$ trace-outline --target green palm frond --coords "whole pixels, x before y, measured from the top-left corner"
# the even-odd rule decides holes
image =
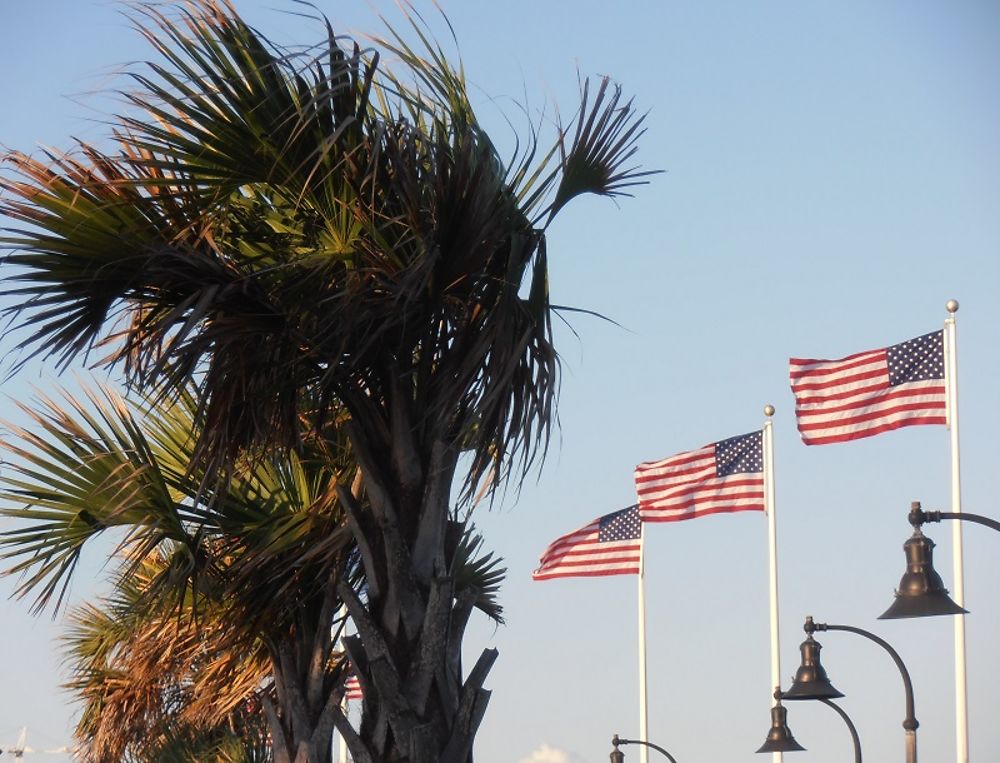
[[[573,138],[569,145],[565,146],[565,139],[560,140],[561,177],[555,196],[548,210],[549,221],[571,198],[588,193],[612,197],[630,194],[624,189],[647,183],[646,179],[657,171],[641,171],[637,165],[627,166],[636,154],[638,141],[645,131],[642,126],[646,115],[636,115],[633,98],[622,103],[621,87],[604,77],[600,82],[592,105],[589,101],[589,81],[584,81],[581,87],[581,100]]]
[[[156,589],[182,595],[189,588],[208,585],[219,568],[213,558],[221,554],[237,560],[226,573],[233,586],[249,575],[257,586],[271,580],[272,594],[279,597],[316,570],[328,569],[347,554],[352,543],[335,499],[335,483],[354,470],[353,462],[335,464],[316,455],[246,461],[223,483],[199,468],[193,454],[199,428],[197,402],[188,391],[169,404],[139,406],[139,420],[126,402],[111,390],[88,391],[81,400],[65,393],[62,402],[42,397],[36,406],[23,408],[38,430],[9,426],[14,436],[1,443],[9,455],[7,466],[0,475],[0,512],[19,524],[0,535],[1,556],[14,562],[9,572],[25,576],[18,589],[19,595],[35,594],[35,609],[61,605],[76,564],[86,543],[113,527],[125,532],[121,544],[137,565],[166,541],[174,543],[170,562],[160,572]],[[293,560],[296,573],[289,575],[286,569]]]
[[[498,624],[503,624],[503,609],[499,599],[499,593],[507,571],[506,567],[502,567],[503,559],[483,550],[484,538],[478,534],[473,526],[469,525],[465,530],[455,553],[452,565],[456,594],[467,589],[473,589],[478,593],[474,606]]]
[[[35,408],[21,406],[39,431],[7,425],[14,436],[0,443],[10,459],[0,477],[0,501],[5,502],[1,514],[18,521],[19,526],[0,534],[3,559],[16,560],[10,572],[25,575],[17,594],[36,592],[35,609],[42,609],[54,599],[58,609],[85,543],[113,527],[129,530],[126,542],[129,546],[152,547],[168,539],[184,545],[191,540],[185,527],[186,511],[174,499],[170,486],[156,467],[146,436],[122,400],[108,389],[79,399],[65,393],[63,404],[42,396]]]

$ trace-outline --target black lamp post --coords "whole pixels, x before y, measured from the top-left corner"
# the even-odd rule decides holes
[[[821,702],[835,710],[845,722],[849,730],[851,736],[854,749],[855,763],[863,763],[860,742],[856,727],[846,712],[840,706],[828,699],[818,696],[817,701]]]
[[[656,750],[664,755],[673,763],[677,763],[673,756],[663,748],[653,743],[647,741],[639,740],[621,739],[616,733],[612,740],[614,748],[610,755],[611,763],[624,763],[624,754],[619,749],[619,745],[634,744],[640,744]]]
[[[940,576],[933,568],[932,551],[935,545],[932,540],[923,535],[921,528],[925,522],[938,522],[943,518],[963,519],[979,523],[1000,530],[1000,523],[979,515],[945,512],[923,512],[919,502],[913,502],[908,518],[913,528],[913,534],[903,545],[907,561],[907,569],[902,577],[892,605],[878,619],[896,619],[942,615],[965,614],[967,610],[955,603],[949,596]]]
[[[806,644],[818,645],[811,636],[816,631],[844,631],[858,634],[876,643],[888,652],[900,671],[904,685],[906,709],[906,716],[902,724],[905,732],[907,763],[917,763],[916,729],[920,726],[915,716],[912,684],[908,671],[898,653],[890,644],[871,632],[852,626],[821,623],[815,623],[811,617],[807,617],[804,626],[807,638],[802,647],[803,664],[797,673],[795,682],[790,690],[783,695],[787,700],[828,699],[832,696],[842,696],[830,683],[825,671],[819,663],[819,649],[811,646],[807,649]],[[811,660],[811,664],[804,664],[807,657]]]

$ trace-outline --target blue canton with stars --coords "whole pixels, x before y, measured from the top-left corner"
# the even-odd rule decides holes
[[[939,330],[890,347],[886,351],[890,386],[919,381],[945,378],[943,339],[943,331]]]
[[[723,477],[740,473],[763,473],[763,465],[762,430],[720,441],[715,444],[716,466],[716,477]]]
[[[599,542],[606,542],[637,539],[641,537],[642,526],[637,505],[601,517],[599,521],[599,533],[598,538]]]

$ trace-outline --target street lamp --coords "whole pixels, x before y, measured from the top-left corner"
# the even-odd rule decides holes
[[[624,754],[619,749],[619,745],[634,744],[640,744],[656,750],[664,755],[673,763],[677,763],[673,756],[661,747],[649,741],[624,739],[615,734],[612,740],[614,748],[610,755],[611,763],[624,763]]]
[[[803,664],[796,673],[796,680],[791,688],[783,696],[787,700],[828,699],[834,696],[842,696],[830,683],[825,671],[819,663],[819,646],[811,635],[816,631],[845,631],[860,635],[876,643],[888,652],[900,671],[904,686],[906,710],[906,716],[902,724],[905,732],[907,763],[917,763],[916,729],[920,726],[915,716],[912,683],[908,672],[901,658],[894,648],[885,641],[871,632],[852,626],[821,623],[814,623],[812,616],[806,618],[804,626],[807,637],[801,648]]]
[[[939,522],[943,519],[955,519],[973,522],[1000,531],[1000,522],[978,514],[934,511],[923,512],[920,502],[913,502],[908,517],[913,529],[913,534],[903,546],[907,557],[907,569],[902,578],[893,604],[879,619],[888,619],[957,614],[968,612],[951,600],[940,576],[933,568],[931,551],[935,544],[921,532],[922,525],[929,522]]]
[[[780,706],[780,698],[788,695],[781,693],[780,688],[775,691],[775,699],[779,701],[772,709],[772,728],[763,746],[755,752],[759,753],[801,751],[805,749],[794,740],[786,723],[786,709]],[[862,756],[860,742],[855,725],[844,710],[825,696],[816,696],[815,699],[829,706],[837,712],[845,722],[850,732],[855,754],[855,763],[862,763]],[[823,676],[819,681],[829,684],[824,672],[817,659],[816,666]],[[844,696],[830,687],[834,693],[828,696]],[[824,693],[821,689],[820,694]],[[775,713],[776,708],[779,712]]]
[[[845,696],[831,684],[825,670],[820,662],[820,655],[821,645],[815,641],[811,632],[807,631],[807,638],[800,646],[801,661],[790,688],[782,694],[782,698],[791,700],[806,699],[832,699]]]
[[[787,710],[782,705],[780,687],[776,687],[774,693],[775,704],[771,707],[771,727],[763,744],[755,751],[759,753],[804,751],[805,749],[796,741],[787,725]]]

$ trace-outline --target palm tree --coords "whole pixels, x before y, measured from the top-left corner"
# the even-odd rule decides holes
[[[182,753],[199,762],[216,755],[219,763],[264,760],[263,729],[268,730],[275,759],[293,758],[305,739],[310,761],[329,759],[331,734],[343,693],[346,662],[335,646],[345,625],[335,584],[342,579],[359,592],[365,587],[353,542],[331,485],[353,467],[346,446],[336,456],[327,450],[335,439],[328,432],[320,454],[309,443],[280,460],[238,461],[226,482],[210,481],[190,463],[200,424],[194,397],[185,394],[170,406],[131,405],[108,389],[79,398],[45,399],[23,409],[35,426],[12,429],[13,437],[2,446],[12,455],[0,480],[5,515],[22,523],[3,535],[7,558],[19,559],[11,571],[24,574],[21,593],[37,591],[36,606],[61,597],[84,546],[110,531],[120,537],[112,595],[72,611],[67,656],[74,675],[68,687],[84,702],[77,737],[91,762],[181,760]],[[503,615],[495,597],[504,571],[469,526],[458,544],[454,572],[459,590],[477,591],[476,606],[500,623]],[[226,492],[208,496],[205,491],[222,486]]]
[[[457,587],[454,571],[462,519],[475,496],[519,480],[546,450],[557,386],[557,356],[552,345],[545,230],[558,211],[580,193],[618,195],[645,179],[630,163],[643,121],[609,81],[584,85],[576,121],[545,152],[533,129],[518,154],[505,162],[475,117],[461,67],[453,66],[419,21],[411,21],[417,49],[392,30],[376,44],[399,62],[396,72],[381,69],[378,55],[337,39],[329,25],[323,45],[295,52],[279,48],[246,24],[227,1],[196,0],[171,13],[140,5],[140,28],[161,57],[133,76],[132,111],[117,118],[114,153],[80,143],[73,155],[10,156],[0,211],[28,226],[7,236],[14,276],[6,293],[19,301],[20,348],[65,366],[100,349],[100,363],[165,401],[193,385],[203,422],[192,456],[202,474],[226,484],[239,464],[283,458],[343,433],[360,471],[359,491],[345,478],[331,478],[367,580],[364,597],[342,577],[335,586],[359,634],[345,643],[366,695],[360,730],[347,738],[355,761],[467,761],[489,698],[483,684],[497,654],[487,649],[466,674],[460,660],[463,631],[478,592]]]

